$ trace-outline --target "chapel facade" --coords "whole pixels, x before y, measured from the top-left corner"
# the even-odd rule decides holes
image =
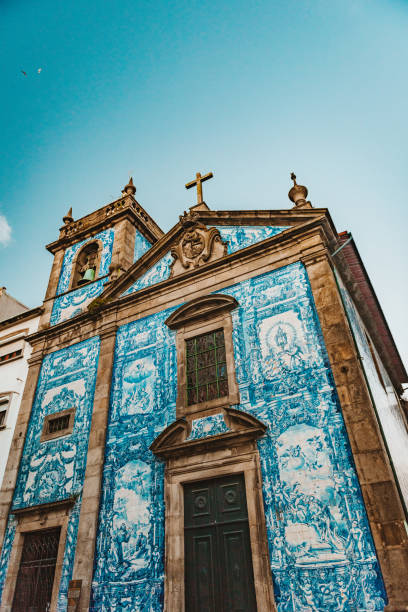
[[[273,210],[211,210],[203,200],[202,182],[213,176],[199,174],[185,186],[197,188],[197,201],[165,234],[135,198],[136,189],[131,178],[118,199],[76,221],[69,210],[56,240],[47,246],[54,259],[37,332],[31,334],[32,356],[1,493],[0,516],[0,608],[1,612],[86,611],[194,612],[397,611],[408,610],[408,545],[406,516],[408,500],[407,420],[400,387],[408,378],[351,234],[337,232],[327,209],[314,207],[294,175],[290,207]]]

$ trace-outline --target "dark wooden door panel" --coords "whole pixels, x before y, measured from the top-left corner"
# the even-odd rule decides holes
[[[185,588],[186,612],[255,612],[256,608],[246,500],[244,475],[240,474],[186,485],[184,490],[185,504],[185,551],[186,583]]]
[[[216,562],[216,533],[214,527],[209,533],[207,529],[198,535],[190,531],[187,535],[187,553],[190,561],[187,565],[186,569],[187,581],[190,585],[189,594],[189,600],[186,606],[188,610],[194,610],[198,612],[216,612],[216,578],[215,574]]]
[[[216,484],[217,506],[217,517],[218,521],[223,523],[241,519],[247,519],[247,512],[245,490],[244,483],[238,474],[238,477],[232,477],[229,479],[223,479],[218,483]]]
[[[199,483],[196,485],[191,485],[185,489],[185,527],[195,527],[213,524],[215,519],[214,488],[209,482],[203,483]]]
[[[253,596],[253,590],[247,586],[253,584],[252,565],[250,554],[250,543],[247,523],[230,526],[221,526],[221,532],[223,557],[222,562],[223,569],[224,597],[224,609],[233,612],[251,612],[257,610]]]

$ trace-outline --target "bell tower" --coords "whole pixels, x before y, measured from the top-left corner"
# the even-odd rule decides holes
[[[84,312],[91,301],[101,293],[106,285],[114,280],[126,270],[164,234],[152,218],[135,199],[136,188],[131,177],[122,191],[121,197],[91,213],[79,219],[74,219],[71,207],[63,219],[63,224],[60,228],[58,239],[46,246],[54,258],[44,302],[44,311],[40,321],[40,329],[57,324]]]

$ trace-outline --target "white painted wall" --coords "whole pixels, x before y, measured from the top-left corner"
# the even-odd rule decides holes
[[[31,346],[25,341],[23,341],[23,357],[0,363],[0,400],[7,395],[10,399],[4,428],[0,429],[0,487],[2,482],[20,406],[21,399],[25,384],[27,375],[28,367],[27,361],[31,353]],[[37,330],[40,316],[36,316],[20,321],[13,325],[0,329],[0,354],[8,351],[8,343],[9,347],[12,351],[16,345],[17,339],[29,335]],[[12,336],[9,334],[16,334]]]

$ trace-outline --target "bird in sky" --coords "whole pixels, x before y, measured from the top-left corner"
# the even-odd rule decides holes
[[[39,74],[42,72],[42,68],[38,68],[37,71],[38,75]]]
[[[20,71],[22,72],[24,76],[27,76],[27,73],[23,70]]]

